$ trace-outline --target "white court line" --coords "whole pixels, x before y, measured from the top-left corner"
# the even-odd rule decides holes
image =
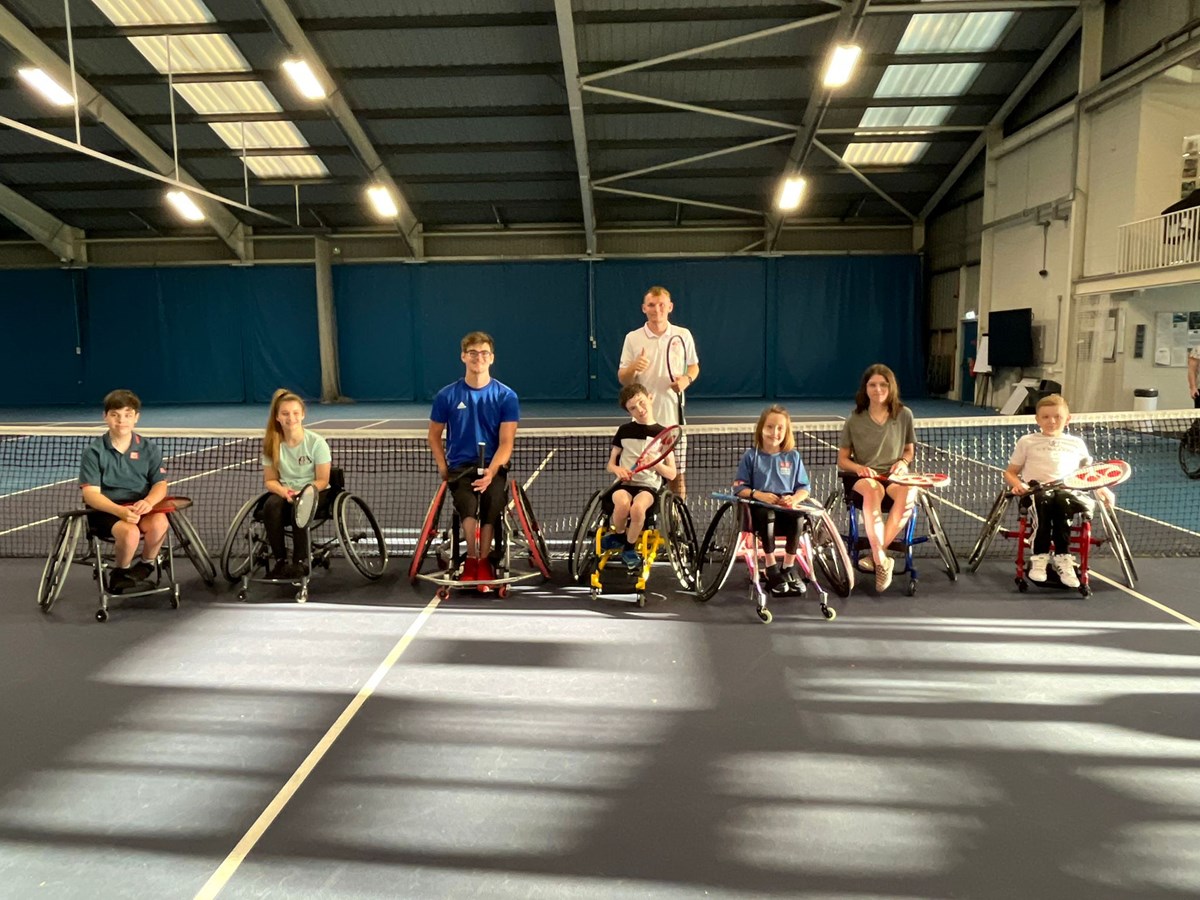
[[[441,601],[436,595],[422,611],[363,686],[221,864],[195,896],[195,900],[210,900],[218,895],[265,832],[278,816],[407,648]]]
[[[1200,622],[1194,619],[1119,582],[1093,570],[1089,570],[1089,577],[1099,579],[1139,600],[1152,606],[1200,630]]]
[[[385,419],[383,420],[377,420],[361,426],[358,426],[351,430],[356,431],[364,430],[383,424],[391,420]]]

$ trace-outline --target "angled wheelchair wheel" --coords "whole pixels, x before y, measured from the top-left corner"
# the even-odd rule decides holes
[[[710,523],[700,546],[696,576],[696,595],[699,600],[707,602],[723,587],[733,568],[743,528],[741,505],[727,501],[720,506]]]
[[[230,583],[235,582],[251,571],[253,563],[252,556],[253,549],[252,530],[254,524],[253,514],[265,495],[263,494],[246,501],[235,516],[223,543],[220,559],[221,572]]]
[[[968,571],[973,573],[977,570],[1001,526],[1010,502],[1015,499],[1007,490],[1002,490],[993,505],[985,521],[979,536],[968,558],[967,565]]]
[[[85,527],[85,517],[81,514],[69,514],[62,516],[53,546],[44,567],[38,591],[38,604],[43,613],[49,613],[60,594],[75,555],[76,549]]]
[[[341,492],[334,501],[334,513],[335,525],[342,551],[362,576],[373,581],[381,577],[388,563],[388,549],[381,530],[373,513],[362,499],[349,492]]]
[[[1179,463],[1184,473],[1191,479],[1200,479],[1200,419],[1196,419],[1181,436],[1180,444],[1178,453]]]
[[[827,511],[818,517],[806,517],[810,541],[812,546],[814,569],[820,572],[830,590],[838,596],[844,598],[849,596],[854,586],[854,571],[842,537],[835,525],[831,515]]]
[[[1099,502],[1097,506],[1105,532],[1122,572],[1127,585],[1132,589],[1136,587],[1136,583],[1138,576],[1127,540],[1116,516],[1116,511],[1103,502]]]
[[[919,496],[919,503],[926,516],[929,537],[942,561],[944,570],[951,581],[956,581],[961,570],[954,550],[949,540],[933,502],[925,491],[920,491]]]
[[[515,481],[511,481],[510,486],[513,507],[521,533],[527,545],[532,564],[547,580],[550,576],[550,555],[539,525],[523,488]]]
[[[440,518],[447,491],[447,484],[443,481],[439,485],[426,513],[413,553],[408,574],[410,582],[415,583],[425,557],[428,552],[437,528]]]
[[[573,534],[568,561],[568,572],[572,582],[583,583],[587,581],[596,565],[597,558],[595,550],[595,532],[603,524],[604,516],[602,505],[603,490],[597,490],[590,498],[584,512],[579,519]]]
[[[205,584],[211,587],[216,583],[217,571],[210,554],[190,518],[181,509],[168,514],[168,520],[177,545],[181,548]]]
[[[696,572],[699,556],[699,546],[690,512],[684,501],[672,492],[666,492],[664,509],[668,556],[678,582],[685,591],[696,590]]]

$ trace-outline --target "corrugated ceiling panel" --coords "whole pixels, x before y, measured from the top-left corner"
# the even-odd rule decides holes
[[[353,106],[357,110],[443,107],[450,111],[462,107],[497,107],[531,105],[562,105],[566,114],[566,94],[560,83],[542,76],[398,79],[350,82],[342,87]]]
[[[412,16],[452,16],[515,13],[544,13],[553,6],[542,0],[405,0],[401,3],[396,0],[288,0],[297,17],[302,19],[405,15]]]
[[[561,59],[556,29],[553,25],[529,27],[466,28],[429,28],[397,30],[331,31],[313,35],[314,44],[326,64],[331,67],[388,67],[481,64],[560,63]]]
[[[460,143],[464,144],[515,141],[572,141],[569,118],[565,106],[561,117],[463,118],[372,120],[365,124],[373,139],[380,144],[396,144],[418,146],[425,144]]]

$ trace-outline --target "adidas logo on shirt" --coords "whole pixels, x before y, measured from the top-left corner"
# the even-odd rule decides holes
[[[467,408],[465,403],[461,401],[460,402],[456,408],[459,409],[465,409]]]

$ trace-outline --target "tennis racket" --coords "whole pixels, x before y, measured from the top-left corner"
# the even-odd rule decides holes
[[[188,497],[176,497],[168,496],[159,501],[150,511],[148,514],[162,513],[169,513],[189,508],[193,503]],[[119,505],[126,507],[131,507],[134,503],[128,502]]]
[[[296,528],[306,529],[311,525],[314,518],[319,497],[319,492],[313,483],[304,486],[293,498],[293,521]]]
[[[672,383],[679,377],[687,374],[686,353],[686,345],[682,335],[675,335],[669,339],[666,352],[667,372]],[[678,412],[678,423],[681,427],[686,424],[685,415],[686,400],[684,391],[680,390],[676,393]]]
[[[672,425],[665,428],[658,434],[645,446],[635,462],[632,472],[635,475],[653,467],[663,460],[673,451],[681,436],[682,430],[678,425]]]
[[[880,477],[894,484],[928,489],[945,486],[950,483],[950,476],[945,473],[930,473],[898,472]]]
[[[1132,473],[1131,467],[1124,460],[1111,460],[1083,467],[1060,480],[1037,485],[1037,489],[1043,491],[1059,488],[1086,491],[1119,485],[1128,479]]]

